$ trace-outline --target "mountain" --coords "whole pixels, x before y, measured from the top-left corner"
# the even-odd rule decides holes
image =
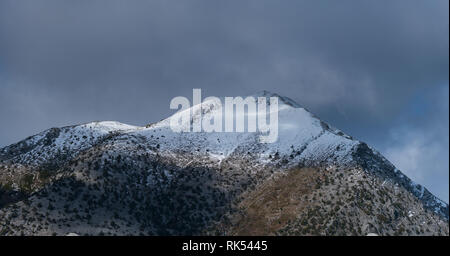
[[[0,150],[0,235],[65,235],[69,234],[90,235],[366,235],[373,233],[380,235],[449,235],[449,206],[422,186],[412,181],[374,149],[324,122],[290,99],[270,92],[262,92],[254,95],[261,97],[278,97],[278,140],[274,143],[260,143],[260,132],[211,132],[172,132],[169,118],[143,127],[132,126],[115,122],[96,122],[47,130]],[[190,125],[209,119],[223,111],[220,106],[212,104],[205,110],[197,105],[188,110],[192,113]]]

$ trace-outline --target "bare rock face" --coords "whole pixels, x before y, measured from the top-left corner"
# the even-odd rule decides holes
[[[448,222],[449,212],[448,205],[431,194],[427,189],[413,182],[375,150],[325,123],[288,98],[265,92],[263,96],[275,96],[280,98],[278,139],[275,143],[265,144],[259,142],[257,133],[175,133],[170,129],[168,119],[143,127],[137,127],[114,122],[97,122],[48,130],[0,150],[0,235],[7,235],[213,235],[445,235],[449,234]],[[221,109],[209,109],[208,115],[212,115]],[[205,117],[195,116],[192,122],[197,122]]]

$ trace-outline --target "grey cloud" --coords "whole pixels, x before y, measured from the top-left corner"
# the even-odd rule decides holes
[[[435,91],[426,91],[422,93],[420,99],[413,101],[394,127],[389,132],[387,138],[383,143],[379,143],[386,157],[411,178],[415,181],[426,186],[436,193],[442,199],[448,202],[449,198],[448,192],[449,168],[449,117],[448,113],[449,107],[449,90],[448,86],[443,86]]]

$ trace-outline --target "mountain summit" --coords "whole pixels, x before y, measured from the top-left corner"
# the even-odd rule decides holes
[[[97,122],[50,129],[0,150],[0,234],[5,235],[65,235],[70,233],[94,235],[210,235],[365,235],[372,233],[383,235],[448,235],[449,208],[447,204],[434,196],[425,188],[412,181],[374,149],[324,122],[289,98],[263,90],[254,97],[279,97],[278,122],[278,140],[274,143],[259,143],[259,132],[173,132],[168,119],[142,127],[132,126],[115,122]],[[218,108],[203,109],[196,105],[191,108],[191,123],[202,121],[222,109]]]

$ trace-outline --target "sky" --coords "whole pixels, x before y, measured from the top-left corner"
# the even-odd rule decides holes
[[[377,149],[407,175],[445,201],[449,201],[449,3],[445,0],[316,1],[216,0],[164,1],[113,0],[105,1],[26,0],[20,1],[6,0],[0,2],[0,147],[11,144],[48,128],[101,120],[112,120],[137,125],[158,121],[173,113],[169,108],[169,101],[176,96],[192,97],[192,88],[201,88],[204,96],[241,96],[267,90],[292,98],[325,121]]]

